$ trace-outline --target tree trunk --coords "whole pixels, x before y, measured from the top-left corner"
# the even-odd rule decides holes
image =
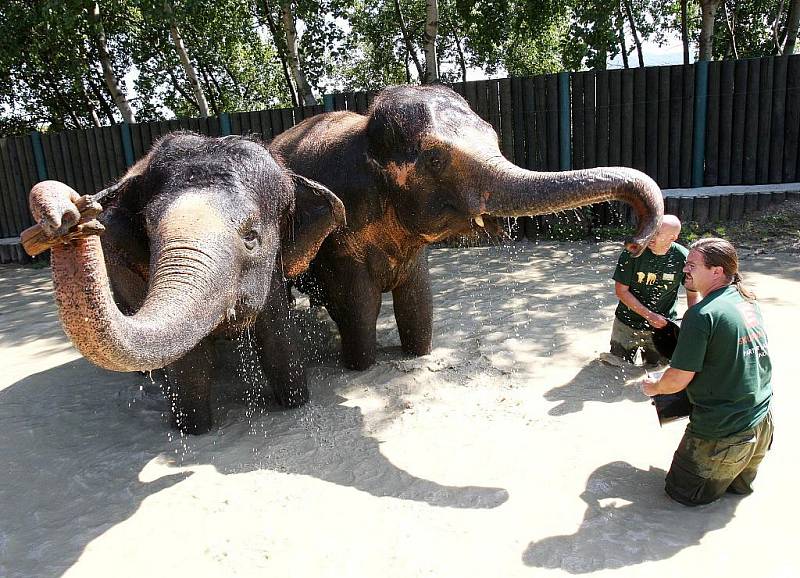
[[[403,37],[407,52],[411,57],[415,65],[420,82],[424,79],[424,75],[421,63],[420,63],[415,51],[411,42],[401,8],[399,0],[394,0],[395,7],[402,36]]]
[[[624,68],[626,69],[630,68],[628,53],[627,47],[625,39],[625,35],[622,12],[618,4],[617,9],[618,17],[617,22],[619,23],[618,30],[619,39]]]
[[[439,71],[436,49],[436,41],[438,33],[439,17],[437,0],[426,0],[426,20],[425,29],[423,37],[426,62],[425,77],[425,83],[429,84],[437,82],[439,78]]]
[[[699,49],[698,60],[713,60],[713,36],[715,16],[721,0],[698,0],[700,5],[702,22],[699,38]]]
[[[284,30],[286,37],[287,57],[288,63],[294,77],[298,93],[298,99],[302,98],[304,106],[312,106],[318,103],[316,99],[302,69],[297,46],[297,33],[295,21],[291,8],[291,0],[281,0],[280,5]]]
[[[180,60],[187,79],[193,90],[195,97],[195,101],[197,105],[201,116],[206,117],[210,116],[208,104],[203,90],[198,79],[196,71],[190,60],[179,29],[174,18],[172,7],[169,0],[165,0],[164,5],[165,13],[169,16],[170,24],[170,34],[176,51]]]
[[[734,59],[738,59],[739,58],[735,35],[734,27],[734,23],[732,23],[726,2],[723,0],[722,5],[726,26],[729,35],[730,47],[730,51],[733,55]]]
[[[294,107],[300,106],[300,102],[297,95],[294,85],[291,78],[287,61],[287,51],[285,42],[283,38],[280,34],[273,16],[269,2],[264,1],[264,9],[268,25],[274,41],[282,67],[283,72],[292,103]]]
[[[787,20],[787,31],[783,49],[783,54],[794,54],[796,42],[800,25],[800,0],[792,0]]]
[[[99,4],[95,2],[93,7],[89,11],[89,17],[95,28],[96,35],[96,43],[98,51],[98,55],[102,69],[104,81],[115,104],[119,110],[125,122],[130,124],[136,122],[134,113],[125,95],[122,91],[112,65],[112,59],[108,50],[106,37],[100,14]]]
[[[640,67],[644,67],[644,61],[641,41],[639,37],[634,18],[632,13],[631,2],[630,0],[624,0],[625,13],[629,24],[636,48],[639,64]]]
[[[457,28],[453,26],[453,35],[457,51],[458,56],[458,60],[461,72],[462,82],[467,82],[467,72],[464,53],[462,46],[460,37],[459,37]]]
[[[690,59],[688,25],[688,0],[681,0],[681,35],[683,47],[683,61],[684,65],[688,65]]]

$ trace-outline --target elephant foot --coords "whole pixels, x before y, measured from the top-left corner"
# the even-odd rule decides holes
[[[283,407],[289,409],[299,407],[307,403],[310,399],[310,395],[307,386],[304,384],[299,386],[279,387],[274,387],[274,392],[278,403]]]
[[[362,356],[354,359],[343,356],[343,364],[348,370],[363,371],[369,369],[375,362],[374,358],[370,359]]]

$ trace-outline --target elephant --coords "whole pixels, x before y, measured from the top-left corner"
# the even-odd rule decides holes
[[[306,269],[325,237],[344,222],[343,203],[324,186],[286,170],[259,140],[235,136],[212,138],[179,130],[164,137],[120,179],[114,199],[79,222],[78,194],[66,185],[52,180],[36,184],[28,196],[33,217],[52,240],[51,264],[55,298],[64,330],[78,350],[92,363],[113,371],[143,371],[165,368],[165,392],[170,403],[174,425],[184,433],[201,434],[212,429],[211,388],[215,337],[240,334],[245,328],[254,328],[257,354],[279,405],[295,408],[308,400],[305,374],[290,324],[285,279]],[[266,388],[260,384],[255,396],[265,400]]]
[[[658,185],[645,174],[632,169],[616,167],[560,172],[532,172],[519,167],[502,157],[495,130],[472,111],[463,98],[443,85],[389,87],[377,94],[366,115],[345,111],[324,113],[310,118],[277,136],[270,144],[270,150],[281,157],[291,170],[325,184],[344,202],[348,224],[327,237],[306,273],[299,279],[298,288],[311,294],[312,302],[324,304],[340,331],[343,363],[350,369],[364,369],[374,364],[376,352],[376,323],[383,293],[392,291],[394,314],[403,351],[414,356],[430,353],[432,336],[432,303],[426,246],[445,238],[487,228],[491,218],[547,214],[616,198],[633,206],[638,220],[637,231],[625,245],[634,255],[642,252],[661,222],[664,201]]]

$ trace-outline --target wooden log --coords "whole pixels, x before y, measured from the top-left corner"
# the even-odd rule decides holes
[[[609,119],[609,71],[598,71],[596,78],[596,127],[595,136],[596,140],[595,159],[595,166],[609,166],[609,132],[610,128]]]
[[[745,197],[745,193],[733,193],[730,197],[729,220],[733,221],[737,221],[742,219],[745,213],[745,205],[746,201]]]
[[[772,192],[765,191],[758,193],[757,202],[757,210],[762,211],[768,208],[772,203]]]
[[[678,217],[682,222],[686,222],[694,220],[694,197],[683,196],[679,198],[679,204]]]
[[[731,168],[733,128],[734,89],[735,61],[722,61],[722,66],[720,82],[720,109],[719,132],[719,185],[731,185]]]
[[[771,132],[772,94],[774,62],[772,58],[763,58],[760,63],[759,72],[758,125],[757,139],[756,182],[762,184],[769,182],[769,163]]]
[[[709,202],[708,221],[713,223],[720,222],[720,214],[721,196],[709,196]]]
[[[502,151],[505,157],[513,162],[515,158],[514,147],[514,118],[512,110],[513,102],[512,103],[511,84],[511,80],[507,78],[499,80],[499,114]]]
[[[759,193],[755,192],[749,192],[745,193],[745,197],[744,210],[745,214],[752,214],[758,210],[758,205]]]
[[[670,66],[670,124],[669,147],[669,188],[676,188],[680,186],[681,137],[683,108],[681,105],[681,100],[683,92],[683,76],[679,66]]]
[[[584,162],[584,130],[585,126],[583,97],[584,89],[583,81],[584,77],[584,73],[572,73],[572,90],[570,95],[571,101],[572,133],[572,165],[574,169],[581,169],[585,167]]]
[[[647,170],[646,161],[646,153],[647,141],[646,137],[647,111],[646,69],[641,67],[633,69],[634,78],[633,107],[633,116],[632,167],[644,172]]]
[[[694,132],[694,123],[695,65],[681,67],[683,77],[682,84],[682,95],[681,104],[682,108],[681,121],[680,176],[679,186],[686,188],[691,187],[692,183]]]
[[[520,78],[512,77],[510,81],[510,85],[512,104],[513,141],[513,162],[520,167],[526,167],[526,153],[524,97],[524,79]]]
[[[620,121],[621,125],[620,164],[627,167],[633,167],[633,131],[634,133],[633,118],[634,80],[632,69],[625,69],[621,71],[622,73],[622,90],[621,113]]]
[[[726,222],[731,219],[731,195],[725,195],[719,197],[719,222]]]
[[[772,193],[772,203],[775,204],[779,204],[785,202],[786,198],[786,192],[784,191],[776,191]]]
[[[745,61],[747,68],[747,79],[746,102],[743,144],[742,183],[750,185],[756,182],[759,121],[760,83],[760,59],[750,59]]]
[[[780,183],[783,176],[783,168],[785,124],[787,68],[788,57],[782,56],[773,58],[773,73],[771,138],[769,160],[769,183]]]
[[[667,197],[665,200],[665,213],[677,216],[679,212],[680,205],[680,201],[678,197]]]
[[[622,70],[608,71],[609,89],[609,110],[608,114],[609,130],[609,141],[608,166],[619,166],[621,163],[621,138],[622,82]]]
[[[584,166],[588,168],[597,166],[596,155],[596,99],[595,95],[596,87],[596,73],[592,71],[584,73],[584,121],[585,125],[584,134]]]
[[[549,144],[547,130],[547,98],[546,77],[541,75],[534,78],[535,102],[535,126],[536,146],[535,165],[536,170],[546,170],[548,166],[547,162],[548,156],[548,146]],[[529,162],[532,160],[529,155]]]
[[[547,140],[546,149],[546,170],[553,171],[558,171],[560,168],[560,137],[559,114],[558,74],[550,74],[545,76],[546,98]]]
[[[720,121],[719,114],[720,92],[721,62],[710,62],[708,66],[708,85],[706,131],[706,140],[704,182],[705,186],[716,186],[719,182],[719,125]]]
[[[658,126],[657,131],[658,137],[658,162],[657,160],[658,172],[657,181],[660,187],[665,188],[669,187],[669,164],[670,120],[670,67],[664,66],[654,69],[658,71]]]
[[[747,106],[748,72],[748,60],[739,60],[734,63],[733,105],[732,109],[733,117],[731,132],[731,155],[730,184],[738,185],[743,183],[743,170],[744,148]]]
[[[645,134],[645,151],[646,173],[651,176],[654,180],[658,181],[658,153],[659,105],[659,69],[655,67],[649,67],[646,69],[646,99],[645,103],[646,111]]]
[[[476,94],[477,98],[476,102],[477,106],[477,114],[483,119],[488,122],[490,122],[488,98],[487,87],[487,81],[476,81]]]
[[[543,165],[541,157],[545,140],[542,130],[536,128],[544,126],[541,123],[544,118],[544,112],[536,112],[543,100],[536,100],[544,96],[544,81],[540,75],[536,80],[532,78],[525,78],[523,85],[523,99],[524,105],[523,114],[525,126],[526,159],[524,167],[530,170],[540,170]]]
[[[693,215],[693,220],[699,224],[707,224],[710,220],[710,197],[703,195],[694,198]]]

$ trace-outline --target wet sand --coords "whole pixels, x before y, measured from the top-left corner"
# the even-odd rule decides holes
[[[583,574],[625,576],[796,576],[798,571],[796,482],[800,476],[797,376],[800,372],[796,328],[800,326],[800,254],[753,255],[741,265],[760,298],[769,335],[774,371],[776,439],[749,498],[727,496],[714,504],[688,510],[663,495],[663,478],[686,421],[659,427],[653,407],[636,385],[644,369],[603,363],[615,302],[611,277],[620,244],[520,243],[512,247],[444,248],[430,252],[435,314],[433,354],[418,359],[402,356],[392,314],[391,296],[386,294],[378,326],[379,362],[367,372],[346,371],[337,363],[337,335],[323,310],[308,310],[302,298],[296,318],[307,338],[311,403],[297,410],[250,408],[244,402],[250,371],[239,377],[230,365],[251,366],[250,354],[232,344],[220,345],[228,365],[218,375],[217,428],[202,437],[182,437],[169,427],[165,402],[149,376],[111,373],[94,367],[76,354],[61,330],[52,300],[49,271],[0,266],[0,577],[144,576],[495,577]]]

